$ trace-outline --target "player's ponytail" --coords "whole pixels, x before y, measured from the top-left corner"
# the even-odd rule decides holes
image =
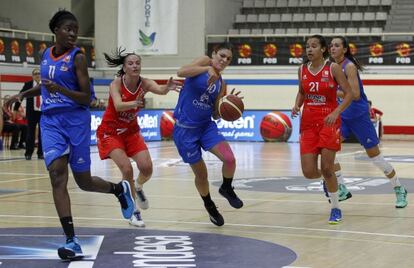
[[[352,62],[360,72],[364,70],[364,66],[356,57],[351,54],[351,51],[349,43],[347,39],[343,36],[336,36],[332,38],[335,39],[340,39],[342,42],[343,47],[346,48],[346,52],[345,52],[344,56]]]
[[[112,53],[112,55],[106,54],[108,53],[103,53],[108,66],[113,67],[115,67],[120,66],[124,64],[126,58],[130,55],[135,55],[139,57],[140,59],[140,56],[134,53],[125,53],[126,48],[119,47],[116,51]],[[118,76],[121,76],[125,74],[125,73],[122,67],[117,73]]]

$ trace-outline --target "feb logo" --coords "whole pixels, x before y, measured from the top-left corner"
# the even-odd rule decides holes
[[[291,56],[297,58],[302,56],[303,52],[303,48],[301,44],[297,43],[293,44],[292,43],[289,47],[290,53]]]
[[[275,44],[271,43],[264,45],[263,50],[264,55],[267,57],[272,58],[276,56],[277,52],[277,46]]]
[[[252,49],[250,45],[248,44],[241,44],[238,48],[238,52],[240,57],[244,58],[248,58],[250,57],[252,53]]]
[[[18,55],[20,51],[19,46],[19,42],[17,40],[13,40],[11,43],[11,51],[13,55]]]
[[[25,43],[25,47],[26,55],[30,57],[31,56],[33,55],[34,49],[32,42],[29,41]]]
[[[411,48],[409,44],[407,43],[401,43],[396,46],[396,53],[401,57],[409,57],[411,53]]]
[[[351,55],[354,55],[352,56],[356,55],[358,50],[355,44],[353,43],[349,43],[349,47]]]
[[[5,47],[3,39],[0,39],[0,54],[3,54],[4,52]]]
[[[375,43],[370,45],[369,49],[371,56],[375,57],[379,57],[383,55],[383,46],[379,43]]]

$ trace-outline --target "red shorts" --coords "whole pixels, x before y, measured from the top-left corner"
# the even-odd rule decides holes
[[[316,126],[302,130],[300,134],[300,151],[301,155],[310,153],[313,154],[319,154],[323,148],[328,149],[335,151],[339,151],[341,149],[340,134],[340,124],[336,124],[333,126],[327,126],[323,124],[320,126]]]
[[[97,137],[97,144],[101,160],[109,158],[109,154],[115,149],[121,149],[126,152],[127,156],[131,157],[140,152],[148,149],[142,136],[139,132],[131,134],[123,135],[111,135],[105,134],[98,130]]]

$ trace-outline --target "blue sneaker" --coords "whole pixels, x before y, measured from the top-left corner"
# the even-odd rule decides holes
[[[332,208],[331,211],[330,217],[328,222],[330,223],[328,224],[334,225],[338,224],[342,219],[342,214],[340,209],[338,208]]]
[[[124,218],[129,220],[132,216],[134,212],[135,205],[134,201],[132,197],[130,185],[128,181],[124,180],[122,180],[121,184],[123,188],[123,192],[117,196],[118,199],[121,205],[121,207],[122,213]]]
[[[82,259],[84,256],[79,241],[77,237],[72,237],[74,238],[67,238],[66,243],[66,244],[59,248],[58,249],[58,253],[59,257],[63,260],[73,260]]]

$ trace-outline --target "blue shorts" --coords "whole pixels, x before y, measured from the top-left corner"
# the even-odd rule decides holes
[[[208,151],[221,142],[226,140],[219,131],[215,122],[211,121],[207,126],[200,128],[188,128],[175,125],[173,135],[174,141],[180,155],[185,163],[194,164],[202,159],[201,147],[204,151]]]
[[[347,119],[341,118],[341,134],[345,139],[349,138],[351,132],[353,133],[360,143],[365,149],[369,149],[379,144],[379,140],[374,126],[370,118],[368,113],[355,118]]]
[[[42,114],[40,123],[41,129],[42,144],[46,166],[49,167],[54,160],[64,155],[69,154],[69,160],[70,166],[73,172],[82,172],[89,171],[91,162],[90,157],[91,125],[90,127],[91,118],[89,110],[78,109],[70,111],[60,112],[52,114]]]

